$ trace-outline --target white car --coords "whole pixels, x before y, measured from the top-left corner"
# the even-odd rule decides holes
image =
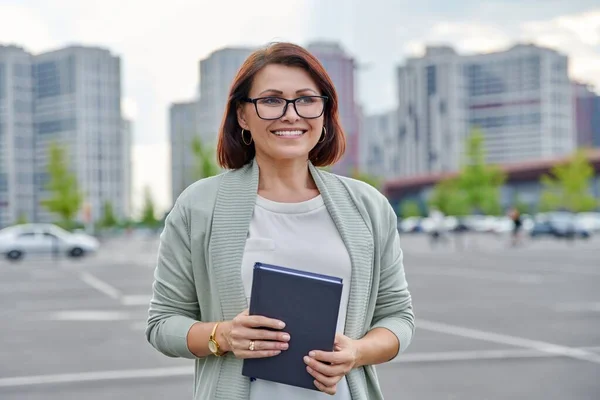
[[[87,254],[96,252],[99,247],[99,243],[97,239],[84,233],[71,233],[55,225],[49,224],[24,224],[10,227],[0,230],[0,254],[11,260],[18,260],[27,255],[40,255],[44,254],[49,255],[54,254],[65,255],[72,257],[80,257]]]

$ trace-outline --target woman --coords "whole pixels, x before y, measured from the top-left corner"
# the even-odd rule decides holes
[[[384,196],[367,184],[321,171],[315,167],[334,164],[344,152],[345,142],[338,115],[336,93],[332,82],[317,59],[301,47],[287,43],[278,43],[252,54],[242,66],[232,85],[218,141],[218,161],[229,172],[195,182],[180,195],[168,217],[162,234],[146,333],[149,341],[157,350],[169,356],[196,359],[195,399],[321,399],[333,395],[341,400],[382,399],[381,393],[373,365],[389,361],[407,348],[415,331],[411,300],[404,274],[395,214]],[[284,323],[261,316],[250,316],[248,312],[253,263],[259,261],[343,277],[344,283],[334,352],[313,351],[306,355],[307,370],[315,379],[316,391],[259,380],[251,380],[241,374],[243,359],[253,357],[272,357],[287,349],[290,339],[285,330]]]

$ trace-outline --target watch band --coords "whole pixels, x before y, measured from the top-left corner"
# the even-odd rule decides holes
[[[210,351],[216,356],[221,356],[225,353],[222,352],[218,342],[216,339],[216,332],[220,322],[217,322],[214,326],[210,336],[209,339],[209,343],[213,343],[216,351]],[[209,348],[210,350],[210,345]]]

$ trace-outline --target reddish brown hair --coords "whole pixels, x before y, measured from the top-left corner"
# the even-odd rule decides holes
[[[325,105],[324,122],[327,132],[322,143],[318,143],[309,153],[309,160],[316,166],[329,166],[338,161],[345,152],[345,136],[339,119],[338,106],[338,99],[333,83],[322,65],[317,58],[300,46],[289,43],[276,43],[254,52],[249,56],[241,67],[232,83],[228,100],[218,137],[217,154],[219,164],[224,168],[233,169],[241,168],[255,157],[255,144],[246,145],[242,142],[241,127],[238,122],[237,111],[242,99],[248,96],[256,73],[269,64],[278,64],[302,68],[308,72],[323,94],[329,98]]]

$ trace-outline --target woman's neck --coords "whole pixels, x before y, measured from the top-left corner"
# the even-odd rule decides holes
[[[291,160],[288,162],[275,161],[257,157],[256,161],[259,167],[259,181],[258,192],[261,196],[273,201],[286,202],[298,202],[308,200],[320,194],[309,171],[307,160]]]

